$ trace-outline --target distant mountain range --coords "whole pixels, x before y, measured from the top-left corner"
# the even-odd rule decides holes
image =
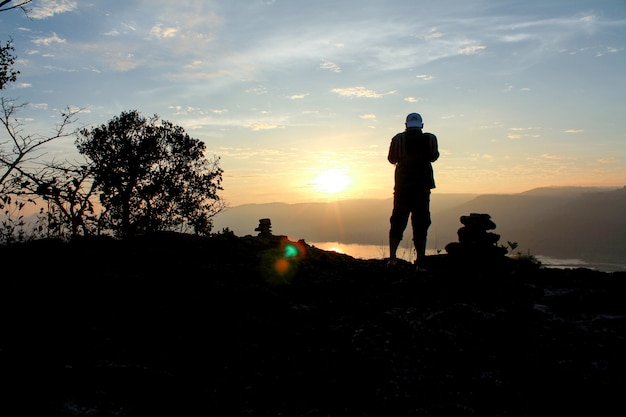
[[[440,194],[434,191],[431,198],[431,210],[432,224],[429,234],[428,249],[443,249],[449,242],[458,241],[457,230],[461,227],[460,216],[472,213],[488,213],[497,226],[493,232],[501,236],[498,244],[506,246],[508,241],[519,243],[516,251],[559,258],[575,258],[591,262],[626,263],[626,188],[576,187],[547,187],[516,194]],[[273,234],[287,236],[292,239],[303,239],[308,242],[335,242],[374,245],[386,245],[392,204],[392,199],[357,199],[326,203],[307,203],[291,204],[283,203],[249,204],[232,207],[214,217],[215,232],[227,228],[239,236],[255,235],[260,218],[271,218]],[[411,240],[410,228],[406,227],[405,240]]]

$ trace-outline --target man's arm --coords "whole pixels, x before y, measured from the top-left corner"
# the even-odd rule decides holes
[[[392,138],[388,153],[388,161],[392,164],[396,164],[400,159],[399,141],[398,136],[400,135],[397,135]]]
[[[430,146],[430,162],[434,162],[439,158],[440,154],[438,150],[438,142],[436,136],[433,134],[429,134]]]

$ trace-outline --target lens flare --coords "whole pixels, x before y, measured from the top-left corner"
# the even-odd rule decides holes
[[[290,267],[289,262],[287,259],[281,258],[275,261],[274,268],[277,273],[282,275],[287,273],[288,272]]]
[[[299,250],[298,252],[298,248],[295,245],[291,244],[287,244],[284,249],[284,254],[285,258],[290,258],[298,256]]]
[[[306,245],[302,242],[292,242],[285,238],[281,240],[278,246],[264,252],[262,258],[261,271],[266,280],[273,285],[280,285],[289,284],[296,275],[300,261],[306,257]]]

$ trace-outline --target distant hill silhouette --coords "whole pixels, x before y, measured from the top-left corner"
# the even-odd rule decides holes
[[[472,213],[489,213],[497,226],[495,232],[501,236],[499,244],[504,245],[509,241],[519,243],[516,251],[559,258],[574,258],[592,262],[624,263],[626,259],[626,188],[574,187],[544,187],[517,194],[440,194],[434,191],[431,198],[432,224],[429,235],[428,249],[443,249],[447,243],[458,240],[457,231],[461,227],[460,216]],[[376,245],[387,245],[388,224],[392,203],[390,198],[350,200],[328,203],[311,203],[289,204],[283,203],[251,204],[232,207],[215,217],[215,230],[220,230],[227,227],[238,235],[254,234],[260,218],[271,218],[273,232],[309,242],[330,241]]]
[[[582,188],[543,188],[513,195],[482,195],[464,204],[437,214],[437,219],[445,225],[459,212],[482,212],[489,213],[497,225],[496,232],[501,235],[501,243],[505,245],[508,240],[518,242],[519,246],[518,250],[561,258],[574,258],[598,262],[626,262],[626,188],[609,190]]]
[[[272,222],[272,229],[275,234],[287,235],[291,238],[309,241],[336,241],[346,243],[353,243],[377,245],[387,242],[388,229],[393,199],[388,199],[362,199],[346,200],[329,203],[308,203],[288,204],[284,203],[250,204],[233,207],[215,216],[215,231],[227,227],[238,235],[256,234],[255,229],[260,218],[270,218]],[[458,206],[475,198],[477,194],[432,194],[432,210],[446,210]],[[456,240],[455,230],[448,238]],[[441,241],[440,247],[444,247],[446,242]]]

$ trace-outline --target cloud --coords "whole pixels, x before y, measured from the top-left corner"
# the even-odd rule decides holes
[[[422,99],[419,99],[415,98],[415,97],[410,96],[405,98],[404,97],[404,101],[410,102],[411,103],[415,103]]]
[[[569,129],[567,130],[566,130],[562,133],[572,133],[576,134],[577,133],[581,133],[585,131],[581,129]]]
[[[275,124],[262,122],[254,122],[256,123],[252,123],[244,124],[243,127],[250,129],[254,131],[265,130],[271,130],[280,128],[284,128],[284,126],[280,126]]]
[[[512,127],[508,129],[512,131],[524,131],[535,130],[539,130],[542,128],[538,127]]]
[[[384,94],[375,92],[375,91],[367,89],[361,85],[357,87],[339,88],[335,88],[330,91],[346,97],[357,97],[376,98],[380,98],[384,96]]]
[[[365,115],[361,115],[360,118],[368,120],[371,120],[376,121],[376,115],[374,114],[363,114]]]
[[[54,32],[51,36],[43,38],[38,38],[33,40],[32,42],[38,45],[43,45],[47,46],[53,43],[64,44],[66,43],[66,40],[60,37]]]
[[[73,113],[91,113],[91,109],[87,108],[71,105],[69,106],[68,107],[69,111]]]
[[[45,65],[44,68],[53,71],[57,71],[70,73],[77,72],[77,70],[76,69],[68,68],[56,67],[58,66]]]
[[[131,70],[137,68],[140,64],[134,59],[134,55],[131,53],[125,53],[120,52],[116,53],[108,53],[104,55],[110,67],[117,71],[121,71],[123,72]]]
[[[565,158],[561,155],[553,154],[543,154],[542,153],[541,158],[545,159],[554,160],[560,160]]]
[[[289,96],[287,96],[287,98],[293,100],[297,100],[302,99],[309,95],[309,93],[304,93],[306,94],[296,94]]]
[[[124,33],[133,32],[137,30],[135,27],[125,23],[120,23],[124,30]],[[118,29],[114,28],[104,33],[105,36],[117,36],[121,34],[121,33]]]
[[[32,84],[28,83],[18,83],[17,86],[17,88],[27,88],[32,87]]]
[[[507,138],[514,140],[520,139],[525,137],[532,138],[539,138],[542,136],[538,134],[510,134],[506,136],[508,137]]]
[[[252,87],[245,90],[246,93],[259,94],[257,95],[265,94],[268,92],[267,87],[263,86],[255,86],[257,87]]]
[[[437,39],[443,37],[444,35],[442,32],[438,31],[435,29],[433,29],[430,33],[422,37],[422,39],[428,40],[431,39]]]
[[[34,7],[28,11],[28,15],[30,18],[37,19],[43,19],[54,16],[55,14],[59,14],[72,11],[77,8],[77,1],[67,0],[40,0],[39,5]]]
[[[515,132],[521,132],[519,133],[514,133],[507,135],[507,138],[514,140],[520,139],[525,137],[530,138],[538,138],[542,136],[539,134],[523,133],[532,131],[541,130],[541,127],[512,127],[507,130]]]
[[[151,37],[160,39],[171,38],[176,36],[178,32],[178,28],[170,27],[163,28],[161,23],[158,23],[151,28],[150,33]]]
[[[486,48],[485,46],[467,46],[459,50],[459,53],[462,54],[467,55],[471,55],[476,54]]]
[[[609,53],[617,53],[622,51],[624,50],[623,46],[622,48],[619,48],[610,46],[606,48],[606,52]]]
[[[327,69],[333,72],[339,73],[341,72],[341,68],[336,64],[330,61],[328,61],[324,60],[320,65],[320,68],[325,69]]]
[[[540,127],[512,127],[507,130],[509,130],[515,132],[521,132],[519,133],[514,133],[507,135],[507,138],[514,140],[520,139],[525,137],[532,138],[538,138],[542,136],[539,134],[535,134],[523,133],[526,132],[538,130],[542,130],[541,129]]]
[[[421,80],[427,81],[432,80],[434,77],[430,75],[424,74],[420,74],[422,75],[416,75],[416,78],[423,79]]]

